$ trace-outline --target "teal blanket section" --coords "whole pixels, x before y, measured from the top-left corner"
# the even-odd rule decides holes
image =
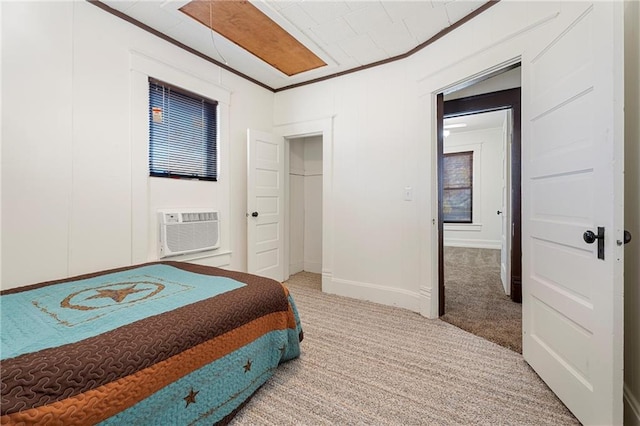
[[[288,297],[288,302],[291,307],[294,314],[295,319],[296,323],[296,330],[288,330],[290,342],[295,341],[299,342],[303,336],[303,332],[301,323],[298,311],[295,303],[293,298],[290,293]],[[297,357],[300,355],[299,348],[299,344],[297,345],[290,345],[288,346],[283,358],[283,361],[289,360]]]
[[[1,336],[0,359],[5,359],[86,339],[145,318],[173,310],[247,285],[230,278],[197,274],[167,265],[150,265],[82,280],[70,281],[22,292],[0,296],[0,332]]]
[[[210,425],[221,420],[234,410],[272,376],[280,363],[288,359],[298,357],[300,353],[298,331],[288,329],[269,332],[245,346],[179,379],[131,407],[100,423],[102,425],[121,425],[126,424],[149,425],[167,424],[176,425],[189,425],[194,424]]]

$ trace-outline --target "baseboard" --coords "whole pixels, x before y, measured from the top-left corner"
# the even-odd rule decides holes
[[[374,284],[341,279],[331,277],[327,274],[323,273],[323,282],[322,291],[328,293],[363,300],[369,301],[385,305],[400,307],[416,312],[420,312],[420,295],[416,292]]]
[[[434,313],[434,308],[432,298],[432,288],[425,286],[420,286],[419,294],[421,301],[419,313],[423,316],[433,319],[438,318],[438,314],[437,309]]]
[[[322,291],[328,293],[328,288],[331,287],[332,276],[332,272],[329,270],[323,270],[321,279],[322,283]]]
[[[494,249],[501,250],[501,242],[494,240],[486,240],[464,239],[444,239],[444,246],[458,247],[475,248]]]
[[[321,263],[313,262],[309,262],[305,261],[303,264],[303,270],[308,272],[315,273],[322,273],[322,265]]]
[[[640,426],[640,404],[637,399],[633,394],[625,382],[623,389],[624,411],[624,426]]]

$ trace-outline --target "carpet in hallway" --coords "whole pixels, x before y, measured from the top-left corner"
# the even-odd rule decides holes
[[[445,315],[440,319],[517,352],[522,354],[522,305],[514,302],[505,293],[502,286],[500,276],[500,250],[454,247],[444,247],[445,272]]]

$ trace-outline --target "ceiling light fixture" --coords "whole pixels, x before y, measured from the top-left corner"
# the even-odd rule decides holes
[[[446,124],[444,125],[444,129],[462,128],[467,126],[467,124],[465,123],[457,123],[453,124]]]

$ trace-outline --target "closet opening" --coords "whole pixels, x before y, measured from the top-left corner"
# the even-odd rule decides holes
[[[315,135],[302,137],[287,139],[289,161],[288,182],[289,236],[288,240],[289,246],[288,272],[287,277],[301,272],[316,274],[322,274],[323,206],[323,135]]]

